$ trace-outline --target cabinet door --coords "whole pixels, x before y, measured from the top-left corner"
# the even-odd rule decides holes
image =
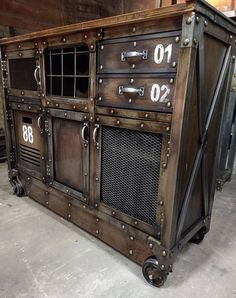
[[[42,123],[43,115],[39,113],[35,112],[21,111],[15,110],[13,113],[14,117],[16,138],[17,167],[29,174],[39,179],[43,179],[45,174],[44,153],[45,150],[44,145]]]
[[[89,182],[89,144],[88,139],[89,127],[86,121],[86,115],[82,113],[51,109],[50,111],[49,126],[49,159],[50,171],[49,171],[51,183],[54,187],[64,192],[69,195],[73,196],[86,202],[88,193]]]
[[[140,124],[140,120],[121,119],[105,116],[101,116],[99,124],[95,124],[93,136],[94,140],[95,160],[95,172],[93,184],[95,185],[94,201],[99,210],[130,224],[135,226],[150,233],[157,230],[158,198],[159,200],[162,171],[161,163],[166,162],[166,146],[168,137],[167,132],[168,124],[145,121]]]
[[[41,81],[40,64],[39,57],[37,54],[36,50],[30,49],[32,50],[26,50],[18,52],[9,52],[7,56],[8,66],[8,75],[7,77],[8,81],[7,85],[8,91],[10,95],[21,96],[26,96],[37,97],[41,87]]]

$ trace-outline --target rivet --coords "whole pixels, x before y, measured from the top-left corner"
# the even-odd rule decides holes
[[[129,250],[129,254],[132,255],[133,253],[133,251],[131,250]]]
[[[200,19],[197,15],[196,19],[196,23],[199,23],[200,21]]]
[[[133,241],[134,241],[134,237],[132,236],[130,236],[130,240]]]
[[[57,107],[59,107],[59,104],[57,103],[54,105]]]
[[[116,214],[116,212],[114,211],[112,211],[112,215],[115,216]]]
[[[99,33],[98,31],[97,36],[100,37],[101,35],[100,31]]]
[[[166,169],[167,168],[167,164],[165,163],[163,163],[162,166],[163,169]]]
[[[165,265],[161,265],[161,270],[165,270]]]
[[[132,103],[132,99],[131,98],[127,101],[131,104]]]
[[[142,124],[141,122],[140,127],[143,128],[144,126],[143,122]]]
[[[48,205],[49,203],[47,200],[46,204]]]
[[[98,118],[97,116],[96,121],[98,121],[99,123],[100,120],[99,116]]]
[[[119,125],[120,123],[119,119],[118,121],[117,119],[116,124]]]
[[[96,202],[94,206],[96,208],[98,208],[98,204]]]
[[[26,93],[23,91],[21,91],[21,95],[24,95]]]
[[[92,98],[91,96],[90,101],[93,102],[94,100],[93,96]]]
[[[133,70],[136,66],[135,64],[132,64],[132,65]]]
[[[99,218],[96,218],[96,222],[99,222]]]
[[[85,105],[84,110],[87,111],[88,107],[86,106]]]
[[[125,229],[125,225],[122,225],[122,229],[124,230]]]
[[[99,181],[99,178],[97,177],[94,179],[97,181]]]
[[[86,209],[86,205],[83,205],[83,208]]]
[[[175,39],[175,41],[177,44],[180,40],[180,37],[178,35]]]
[[[131,85],[133,82],[134,84],[134,79],[132,77],[130,80]]]
[[[197,45],[197,43],[198,43],[196,38],[193,39],[195,40],[193,40],[195,45]]]
[[[96,234],[99,234],[99,230],[96,230]]]
[[[21,56],[22,58],[22,53],[21,52],[18,54],[20,58]]]
[[[86,33],[84,36],[84,37],[86,40],[88,36],[87,35]]]
[[[235,60],[236,58],[235,56],[232,56],[232,59]]]
[[[64,113],[64,116],[67,117],[67,113]]]
[[[53,182],[50,182],[49,185],[53,185]]]
[[[231,35],[230,34],[229,39],[232,40],[233,36]]]
[[[99,97],[98,100],[99,101],[101,102],[102,101],[102,97]]]
[[[17,107],[20,108],[20,105],[18,103]]]
[[[204,26],[207,27],[208,25],[208,23],[205,19],[204,24]]]
[[[36,42],[33,44],[36,46],[39,44]]]
[[[90,47],[93,51],[94,48],[94,45],[92,45],[94,44],[90,45]]]
[[[44,46],[48,44],[47,43],[46,41],[43,41],[43,44]]]
[[[76,106],[73,106],[74,111],[76,108]]]
[[[84,173],[84,176],[87,176],[88,174],[89,173]]]
[[[136,41],[133,43],[134,47],[138,46],[137,45],[137,42]]]
[[[236,87],[234,86],[233,85],[232,90],[236,90]]]
[[[104,50],[104,45],[101,45],[100,49],[101,47],[101,50]]]
[[[18,46],[19,50],[21,48],[21,44],[19,44]]]
[[[46,104],[49,105],[50,103],[48,100]]]
[[[190,41],[187,37],[186,39],[184,39],[183,43],[186,47],[189,43]]]
[[[68,218],[71,218],[71,214],[68,214]]]
[[[67,41],[65,36],[64,38],[63,36],[62,41],[65,42]]]
[[[6,53],[5,56],[6,59],[8,57]]]
[[[172,64],[172,67],[176,68],[175,67],[177,66],[177,62],[175,60]]]
[[[187,24],[191,24],[192,22],[192,18],[190,17],[188,17],[186,21]]]
[[[136,225],[139,223],[136,221],[133,223]]]
[[[29,111],[31,108],[31,106],[28,106]]]
[[[145,118],[148,118],[149,116],[149,114],[145,114]]]
[[[103,65],[100,65],[100,70],[104,69],[103,68]]]
[[[153,248],[153,244],[151,243],[149,243],[149,248],[153,249],[151,248]]]
[[[69,193],[69,190],[67,188],[66,193]]]
[[[167,107],[171,107],[171,102],[168,102],[167,105]]]
[[[164,258],[167,254],[165,250],[162,251],[162,256],[164,256]]]
[[[133,27],[132,30],[133,33],[137,32],[136,31],[136,27]]]
[[[99,79],[99,84],[102,84],[103,82],[103,80],[101,79]]]
[[[170,131],[170,127],[168,127],[170,126],[166,127],[166,131]]]
[[[44,160],[44,156],[42,156],[41,159]]]
[[[71,203],[68,203],[68,206],[71,207]]]
[[[114,110],[113,109],[109,112],[112,114],[114,114]]]
[[[164,202],[163,201],[159,201],[159,206],[163,206],[164,204]]]

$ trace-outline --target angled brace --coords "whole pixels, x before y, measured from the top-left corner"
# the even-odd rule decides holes
[[[207,136],[212,119],[219,96],[222,90],[223,85],[227,74],[227,70],[230,62],[231,56],[231,45],[227,51],[224,60],[220,75],[218,81],[214,94],[210,108],[207,118],[204,131],[202,135],[200,146],[196,155],[194,163],[189,182],[185,195],[180,214],[177,227],[176,241],[178,242],[180,240],[183,230],[186,215],[191,197],[196,180],[204,154],[204,152],[207,140]]]

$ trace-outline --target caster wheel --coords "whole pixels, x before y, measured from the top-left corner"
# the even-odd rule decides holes
[[[189,242],[192,243],[196,244],[200,244],[203,240],[205,237],[206,231],[205,227],[204,229],[202,229],[198,232],[191,238]]]
[[[12,178],[12,183],[14,194],[18,196],[19,197],[20,197],[24,194],[24,190],[22,185],[19,179],[18,178],[14,178],[13,180]]]
[[[166,281],[167,279],[167,273],[166,271],[161,269],[159,263],[157,259],[153,258],[148,258],[145,262],[142,269],[143,275],[147,282],[152,285],[156,287],[162,287]]]

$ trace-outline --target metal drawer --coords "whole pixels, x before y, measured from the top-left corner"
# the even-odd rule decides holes
[[[98,43],[98,56],[97,73],[129,73],[131,72],[136,73],[176,72],[176,71],[180,45],[180,34],[179,30],[174,32],[171,32],[126,38],[116,39],[104,41]]]
[[[124,108],[157,111],[171,111],[172,103],[174,95],[175,85],[175,76],[161,74],[159,75],[142,75],[128,76],[122,75],[110,76],[100,76],[98,79],[98,87],[97,106],[103,106]]]

